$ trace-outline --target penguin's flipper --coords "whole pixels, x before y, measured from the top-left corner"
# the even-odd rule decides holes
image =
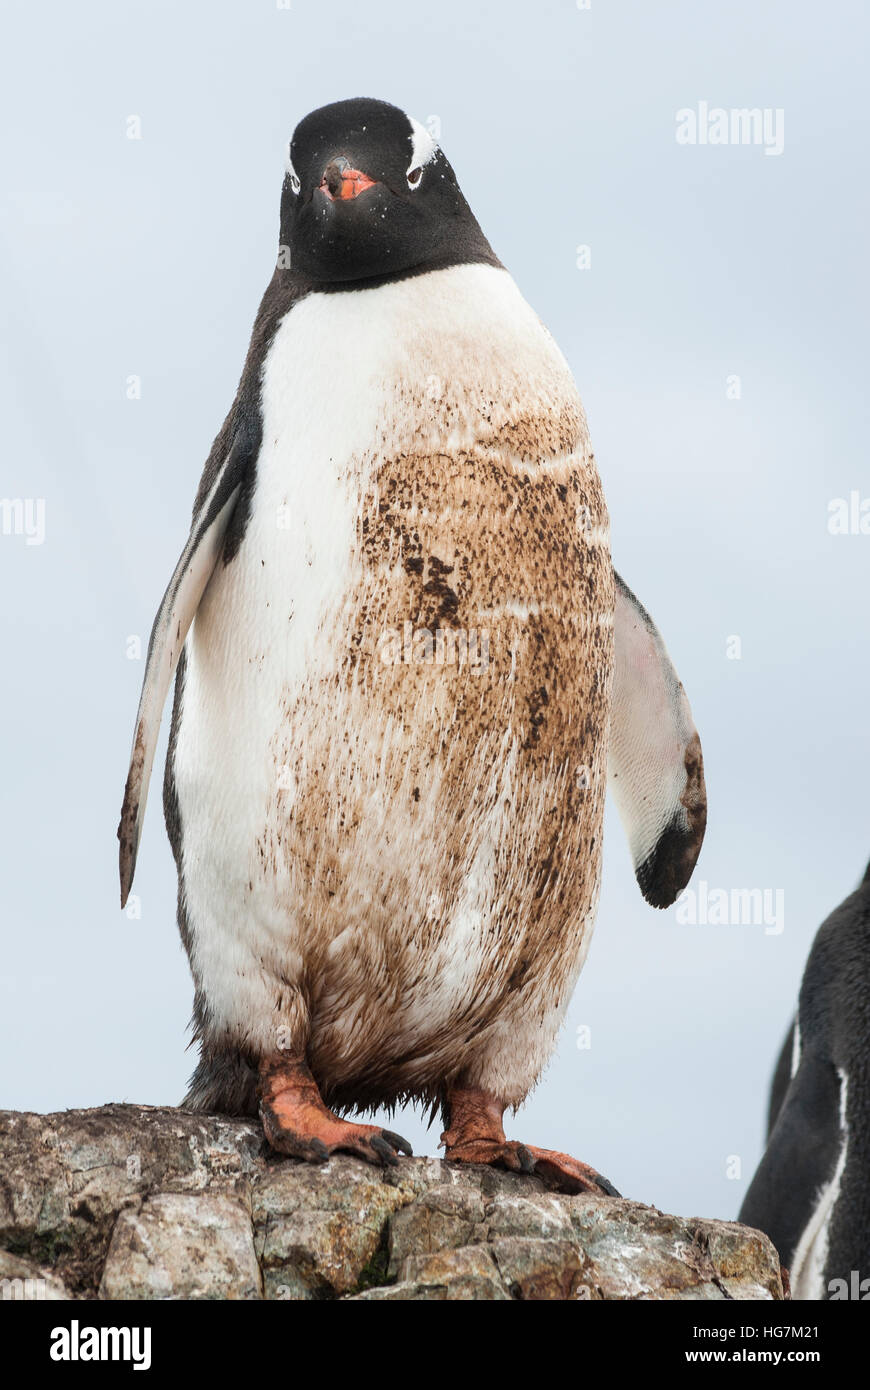
[[[706,822],[706,796],[701,747],[687,698],[659,633],[647,612],[617,574],[614,628],[614,678],[607,778],[628,840],[639,885],[646,901],[661,909],[670,906],[689,881],[702,844]]]
[[[248,453],[244,440],[237,437],[194,519],[191,531],[160,605],[152,628],[120,821],[118,829],[121,906],[125,905],[132,885],[149,784],[164,704],[184,643],[204,591],[220,555],[229,522],[238,497]]]
[[[803,1245],[805,1254],[830,1211],[830,1184],[834,1177],[843,1143],[841,1124],[841,1083],[833,1063],[805,1051],[790,1083],[764,1153],[740,1209],[738,1220],[767,1234],[776,1247],[782,1263],[791,1270],[794,1291],[800,1272],[794,1259]]]
[[[795,1040],[797,1025],[795,1020],[791,1026],[784,1041],[776,1063],[769,1099],[767,1133],[769,1139],[781,1110],[793,1073],[795,1057]]]

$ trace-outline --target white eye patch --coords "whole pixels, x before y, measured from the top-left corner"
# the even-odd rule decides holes
[[[294,194],[298,194],[301,185],[292,163],[290,150],[292,148],[288,142],[285,164],[285,173],[289,176],[292,190]]]
[[[406,177],[409,187],[413,188],[418,187],[422,179],[423,169],[435,156],[438,150],[436,142],[427,130],[417,121],[413,117],[407,116],[411,129],[410,137],[412,145],[411,161],[406,172]]]

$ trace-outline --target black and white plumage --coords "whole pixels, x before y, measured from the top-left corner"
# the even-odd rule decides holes
[[[793,1298],[811,1300],[870,1296],[870,865],[861,884],[821,925],[810,951],[801,986],[797,1016],[777,1061],[772,1088],[767,1147],[740,1210],[740,1220],[769,1234],[790,1274]],[[863,1293],[855,1295],[854,1288],[867,1279]]]
[[[357,99],[315,111],[294,132],[283,186],[279,262],[260,307],[238,394],[208,459],[194,509],[193,530],[154,624],[119,834],[122,898],[130,891],[162,702],[180,654],[163,803],[179,876],[179,922],[195,983],[195,1027],[202,1054],[187,1102],[201,1108],[253,1112],[257,1066],[278,1046],[304,1055],[324,1096],[337,1107],[439,1098],[457,1078],[516,1106],[534,1085],[551,1052],[590,939],[599,888],[604,787],[609,768],[645,896],[666,906],[687,882],[703,837],[705,802],[700,747],[683,692],[651,619],[611,569],[607,512],[576,387],[561,353],[487,243],[441,150],[417,122],[385,103]]]

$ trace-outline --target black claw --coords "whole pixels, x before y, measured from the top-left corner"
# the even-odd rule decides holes
[[[410,1143],[401,1136],[391,1131],[386,1130],[382,1130],[382,1136],[393,1148],[407,1156],[413,1156],[413,1151]]]
[[[369,1141],[371,1147],[380,1158],[383,1164],[391,1166],[398,1166],[398,1159],[393,1149],[386,1139],[378,1135],[374,1135]]]
[[[315,1137],[310,1140],[310,1148],[315,1158],[320,1161],[324,1161],[328,1160],[330,1156],[328,1148],[320,1138]]]
[[[602,1175],[598,1174],[596,1179],[598,1187],[607,1195],[612,1197],[621,1198],[621,1193]]]
[[[521,1170],[525,1173],[530,1174],[534,1173],[536,1165],[536,1161],[527,1147],[523,1144],[519,1144],[517,1148],[516,1153],[520,1163]]]

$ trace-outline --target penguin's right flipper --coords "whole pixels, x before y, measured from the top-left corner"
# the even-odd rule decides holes
[[[209,491],[195,515],[191,531],[155,617],[151,634],[118,833],[122,908],[126,903],[133,879],[150,778],[164,704],[189,629],[205,589],[218,560],[240,489],[251,450],[241,433],[235,439]]]
[[[630,846],[637,879],[645,900],[662,909],[672,904],[690,879],[703,841],[706,822],[706,794],[700,741],[685,692],[654,622],[617,573],[614,627],[614,677],[607,777]]]
[[[768,1112],[767,1136],[769,1140],[780,1112],[791,1081],[794,1061],[796,1022],[793,1022],[782,1045],[776,1064],[770,1092]]]
[[[826,1215],[823,1195],[834,1176],[843,1141],[840,1113],[840,1081],[833,1063],[804,1051],[798,1069],[788,1087],[766,1149],[741,1206],[738,1220],[764,1232],[774,1243],[784,1266],[790,1267],[793,1281],[798,1277],[795,1256],[805,1234],[811,1244],[814,1229],[813,1216],[820,1220]]]

